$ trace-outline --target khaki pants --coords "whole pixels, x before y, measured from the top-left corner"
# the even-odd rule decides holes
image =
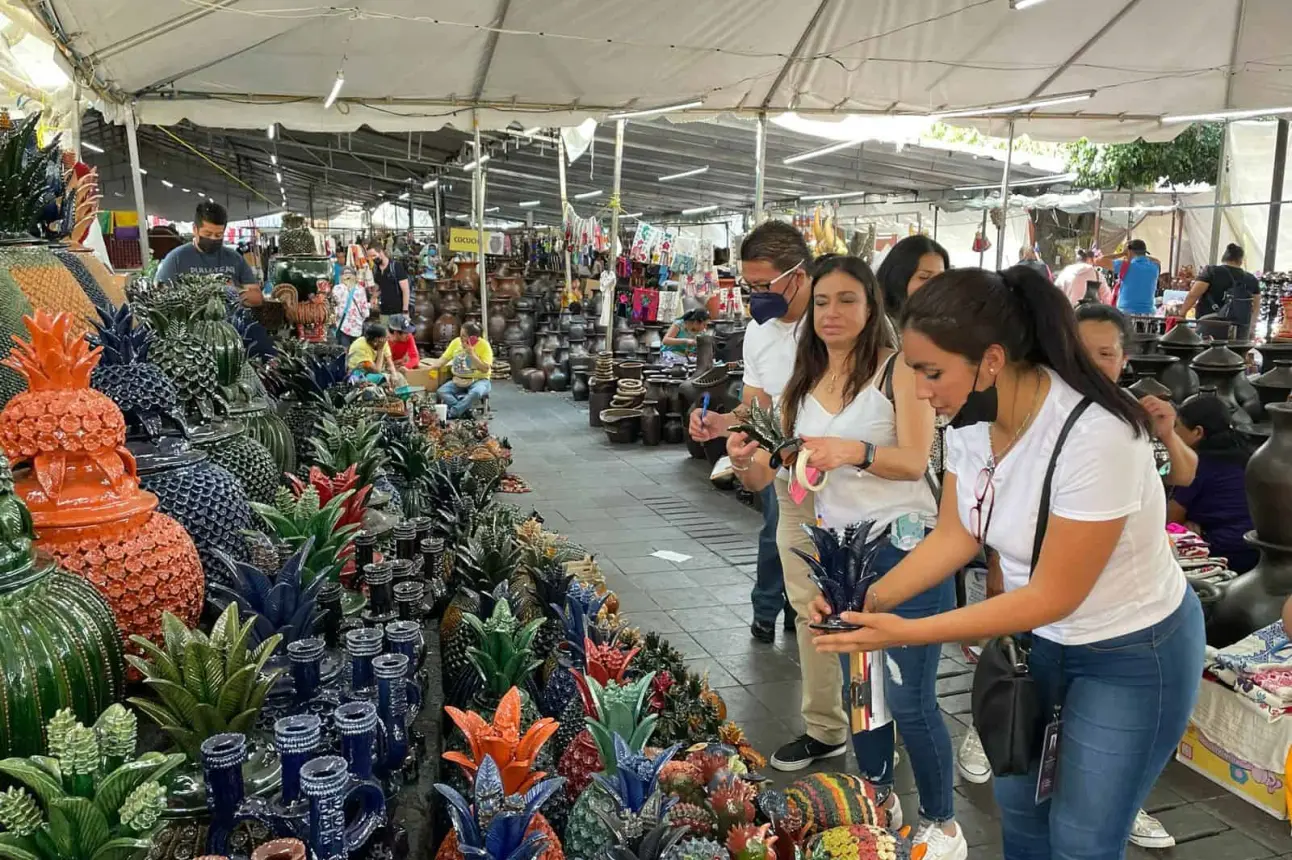
[[[807,565],[791,551],[792,546],[812,555],[815,546],[801,525],[815,523],[814,503],[810,493],[801,506],[794,503],[788,495],[788,481],[777,479],[775,483],[779,507],[777,542],[784,573],[785,587],[789,602],[797,614],[796,629],[802,678],[802,712],[807,734],[819,742],[834,745],[845,743],[850,736],[848,716],[842,705],[843,676],[837,655],[820,653],[815,650],[810,629],[810,603],[820,592],[809,578]]]

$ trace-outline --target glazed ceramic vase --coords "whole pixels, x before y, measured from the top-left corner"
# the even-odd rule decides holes
[[[37,559],[32,521],[24,503],[17,497],[7,459],[0,456],[0,667],[3,671],[3,694],[0,698],[0,757],[37,755],[47,752],[46,725],[59,709],[70,707],[80,722],[91,725],[100,713],[121,696],[126,681],[122,642],[110,606],[85,580],[60,571],[47,561]]]
[[[169,611],[190,626],[196,623],[203,602],[203,573],[194,543],[177,521],[156,512],[157,497],[139,488],[135,459],[127,449],[123,414],[109,398],[88,386],[99,353],[75,332],[69,314],[48,315],[40,311],[24,320],[32,341],[18,343],[6,363],[27,377],[29,390],[10,401],[0,416],[0,439],[13,465],[25,467],[15,484],[25,499],[40,538],[39,544],[64,568],[89,580],[110,602],[122,633],[156,640],[160,633],[162,611]]]

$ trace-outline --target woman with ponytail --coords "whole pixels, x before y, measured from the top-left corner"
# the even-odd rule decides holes
[[[817,650],[829,652],[865,651],[1031,633],[1028,665],[1042,722],[1058,714],[1051,726],[1058,746],[1051,795],[1038,797],[1039,749],[1033,751],[1030,774],[1000,776],[994,781],[1007,860],[1120,859],[1137,811],[1174,751],[1196,699],[1205,648],[1201,608],[1172,553],[1165,530],[1166,504],[1152,454],[1150,421],[1144,410],[1095,367],[1081,345],[1072,308],[1063,293],[1027,269],[1016,267],[1000,274],[970,268],[940,275],[910,297],[903,315],[903,359],[915,371],[918,394],[953,421],[947,436],[947,471],[937,525],[931,534],[869,591],[865,613],[843,613],[859,631],[818,635]],[[909,619],[892,613],[893,608],[952,575],[985,545],[1000,556],[1005,594],[929,618]],[[812,607],[815,622],[832,612],[820,599]],[[1049,499],[1041,492],[1052,467]],[[1000,727],[979,725],[984,738]]]

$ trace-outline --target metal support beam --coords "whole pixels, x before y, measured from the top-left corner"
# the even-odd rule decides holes
[[[984,208],[983,211],[980,229],[981,236],[985,239],[987,227],[989,209]],[[978,264],[981,269],[984,265],[985,248],[979,250],[979,259]]]
[[[1213,210],[1208,261],[1214,264],[1218,260],[1222,221],[1225,215],[1225,210],[1222,205],[1227,192],[1227,169],[1230,127],[1227,121],[1222,130],[1222,142],[1218,169],[1214,192],[1216,205]]]
[[[996,251],[996,269],[1000,270],[1003,266],[1003,261],[1005,234],[1008,218],[1009,186],[1012,164],[1015,134],[1015,121],[1011,119],[1008,127],[1009,131],[1008,135],[1007,154],[1003,169],[1001,187],[1001,198],[1002,216],[1000,225],[998,229],[998,237]]]
[[[414,230],[414,204],[410,194],[409,200],[407,202],[408,225],[408,229],[411,239],[411,236]]]
[[[1030,93],[1026,100],[1035,99],[1041,95],[1062,75],[1075,63],[1079,60],[1119,23],[1131,11],[1139,4],[1140,0],[1127,0],[1129,1],[1091,37],[1063,62]]]
[[[557,150],[558,164],[558,175],[561,215],[559,226],[562,235],[564,235],[565,212],[568,205],[566,173],[566,155],[563,135],[558,132],[558,146]],[[571,252],[568,243],[563,241],[564,249],[564,261],[565,289],[567,293],[572,289],[572,277]],[[614,300],[612,295],[610,300]]]
[[[754,220],[755,224],[761,223],[765,218],[764,203],[764,191],[766,167],[766,150],[767,116],[765,110],[757,117],[756,134],[755,187],[754,196]]]
[[[611,218],[610,247],[608,257],[612,270],[616,267],[617,253],[617,248],[620,244],[619,239],[619,232],[620,212],[623,208],[620,198],[624,143],[626,120],[620,118],[616,123],[611,206]]]
[[[800,55],[832,0],[821,0],[815,12],[801,35],[789,57],[778,73],[761,104],[761,110],[766,113],[791,68],[799,59]]]
[[[504,26],[511,2],[511,0],[499,0],[496,13],[488,31],[484,50],[475,77],[473,88],[473,101],[478,101],[482,97],[499,38],[501,28]],[[476,159],[480,157],[477,141]],[[483,270],[481,276],[483,283]]]
[[[1276,271],[1276,262],[1282,206],[1283,190],[1286,168],[1289,131],[1289,120],[1281,117],[1278,121],[1273,164],[1273,173],[1270,200],[1275,202],[1270,205],[1269,210],[1263,269],[1266,273]]]
[[[141,266],[146,266],[152,257],[148,239],[148,228],[143,191],[143,183],[137,137],[137,123],[133,103],[126,112],[126,130],[137,218],[139,223],[139,238],[141,249]]]
[[[307,194],[308,215],[310,220],[310,227],[313,228],[314,226],[315,213],[314,208],[314,188],[312,184],[308,187]]]
[[[478,113],[473,112],[473,135],[475,164],[473,177],[474,197],[476,207],[475,214],[477,227],[478,257],[479,263],[477,268],[480,288],[480,316],[482,324],[488,320],[487,280],[485,251],[486,247],[484,221],[485,199],[484,168],[481,162],[483,152],[481,146]]]

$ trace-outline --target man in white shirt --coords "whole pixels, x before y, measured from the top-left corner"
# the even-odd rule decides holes
[[[765,523],[760,533],[756,584],[751,594],[754,617],[750,634],[761,643],[774,642],[777,615],[784,606],[786,630],[796,630],[803,678],[802,709],[806,733],[780,748],[771,759],[772,766],[783,771],[800,771],[817,760],[844,755],[849,734],[847,717],[842,707],[842,673],[838,659],[816,652],[807,624],[810,602],[819,593],[809,579],[806,565],[789,551],[792,545],[810,553],[814,550],[801,524],[816,522],[811,500],[800,506],[789,500],[787,482],[779,479],[761,495]],[[810,252],[800,231],[785,222],[768,221],[754,229],[743,241],[740,250],[742,285],[750,290],[750,311],[755,320],[746,330],[743,355],[744,366],[742,406],[756,402],[766,408],[776,403],[788,382],[795,363],[798,324],[811,302]],[[743,408],[731,414],[708,413],[702,423],[699,409],[692,413],[689,431],[697,441],[721,436],[743,416]]]

